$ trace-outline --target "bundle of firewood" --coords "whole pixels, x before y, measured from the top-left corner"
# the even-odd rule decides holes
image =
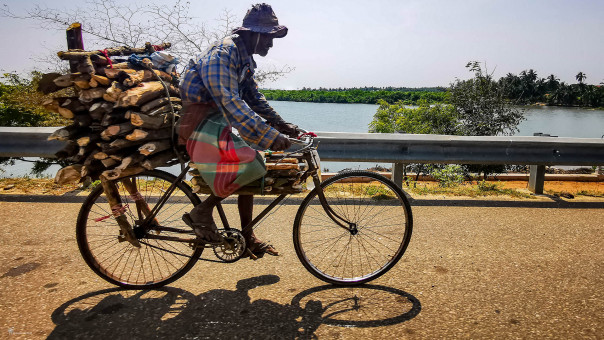
[[[86,177],[97,179],[101,175],[108,179],[115,179],[165,165],[177,158],[172,141],[172,127],[182,106],[177,87],[178,77],[176,73],[169,74],[156,68],[147,56],[158,50],[169,48],[170,43],[158,46],[147,44],[146,48],[118,48],[95,51],[70,50],[58,54],[61,59],[70,61],[78,72],[61,75],[56,73],[44,75],[40,83],[39,90],[50,95],[51,99],[47,100],[45,107],[72,121],[69,125],[54,132],[48,139],[66,141],[66,146],[55,154],[57,158],[67,160],[74,164],[59,170],[55,179],[58,184],[78,181]],[[118,56],[130,56],[134,54],[140,62],[131,64],[132,58],[120,62]]]
[[[303,187],[301,181],[301,177],[308,168],[306,163],[302,158],[302,154],[296,154],[288,155],[285,159],[282,152],[263,153],[267,170],[267,174],[262,178],[247,185],[239,189],[235,194],[249,195],[252,194],[270,195],[293,194],[303,192]],[[211,189],[205,182],[196,169],[189,172],[192,177],[191,181],[193,192],[197,193],[206,194],[212,193]]]

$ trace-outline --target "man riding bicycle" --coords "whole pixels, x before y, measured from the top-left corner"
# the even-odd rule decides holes
[[[193,228],[198,238],[210,244],[222,243],[222,238],[212,217],[214,206],[243,186],[264,176],[266,172],[264,161],[260,155],[245,142],[256,144],[261,148],[276,151],[284,150],[292,146],[285,135],[297,136],[297,127],[284,121],[269,104],[260,92],[253,77],[256,64],[252,55],[266,56],[273,43],[273,38],[282,38],[287,34],[288,28],[280,25],[270,5],[257,3],[248,11],[241,26],[233,30],[233,34],[214,44],[205,52],[190,62],[181,82],[180,90],[184,106],[179,133],[181,143],[185,144],[193,166],[214,192],[202,203],[183,216],[183,221]],[[278,255],[274,247],[256,238],[252,229],[243,231],[249,250],[256,256],[265,254]],[[238,195],[238,205],[242,229],[253,220],[253,195]],[[238,129],[239,136],[232,133],[232,128]]]

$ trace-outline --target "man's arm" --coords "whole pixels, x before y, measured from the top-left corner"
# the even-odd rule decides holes
[[[257,144],[262,148],[268,149],[273,143],[279,134],[278,131],[264,123],[260,117],[249,107],[239,95],[237,78],[237,72],[234,58],[238,58],[236,52],[236,48],[229,48],[229,46],[218,46],[207,56],[203,63],[198,64],[198,71],[206,88],[208,89],[214,100],[226,110],[225,114],[227,119],[232,126],[238,130],[242,138],[251,143]]]
[[[245,81],[244,88],[242,92],[242,99],[248,104],[251,109],[269,122],[272,123],[284,122],[282,118],[277,113],[270,105],[262,93],[259,92],[257,83],[253,78],[249,78],[249,79]]]

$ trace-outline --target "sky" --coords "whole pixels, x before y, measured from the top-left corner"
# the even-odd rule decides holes
[[[322,0],[272,0],[271,4],[281,24],[288,26],[289,32],[285,38],[275,39],[273,48],[265,58],[256,57],[259,66],[274,65],[286,65],[296,68],[286,76],[263,86],[282,89],[356,87],[372,86],[415,87],[447,86],[457,78],[466,79],[472,75],[465,69],[466,62],[475,60],[485,63],[488,70],[498,77],[533,68],[541,78],[553,74],[567,83],[576,83],[575,76],[580,71],[587,75],[586,83],[597,84],[604,81],[604,2],[600,0],[401,0]],[[65,42],[64,28],[42,29],[38,22],[0,17],[0,45],[5,47],[0,57],[0,70],[26,72],[36,67],[36,62],[31,58],[64,48]],[[215,25],[222,10],[227,9],[241,20],[253,2],[249,0],[193,0],[190,15],[210,26]],[[0,5],[7,5],[15,12],[22,13],[37,4],[59,9],[73,6],[74,1],[58,1],[0,0]],[[146,0],[171,6],[175,2],[162,0]],[[76,2],[84,7],[86,2]]]

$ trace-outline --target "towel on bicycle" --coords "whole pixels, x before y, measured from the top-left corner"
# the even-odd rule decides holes
[[[202,114],[204,118],[190,136],[186,143],[186,147],[193,167],[197,169],[214,194],[221,197],[227,197],[242,187],[266,175],[266,168],[263,159],[258,152],[250,147],[243,139],[232,132],[232,128],[227,122],[220,110],[216,106],[190,105],[189,110],[198,111],[198,117]]]

